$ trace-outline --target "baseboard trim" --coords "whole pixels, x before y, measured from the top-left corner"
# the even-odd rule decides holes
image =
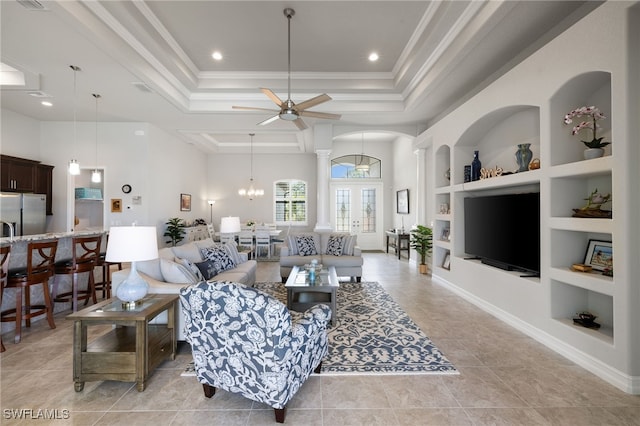
[[[431,281],[447,289],[483,310],[539,342],[594,374],[600,378],[626,393],[640,395],[640,376],[630,376],[583,352],[540,329],[491,304],[471,293],[459,287],[438,275],[433,275]]]

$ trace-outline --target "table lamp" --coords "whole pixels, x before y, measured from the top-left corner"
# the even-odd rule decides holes
[[[238,217],[234,217],[229,216],[229,217],[221,217],[220,233],[223,234],[239,233],[241,231],[240,218]]]
[[[142,299],[148,292],[148,284],[137,272],[136,262],[150,260],[158,258],[157,237],[157,231],[155,226],[130,226],[128,227],[110,227],[106,256],[105,260],[108,262],[120,263],[121,262],[131,262],[131,266],[129,275],[121,284],[118,288],[116,294],[117,298],[121,300],[125,309],[131,309],[135,307],[138,301]]]

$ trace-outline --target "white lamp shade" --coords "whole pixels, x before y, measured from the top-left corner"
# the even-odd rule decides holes
[[[156,227],[150,226],[131,226],[127,227],[111,227],[109,232],[107,249],[105,260],[109,262],[130,262],[150,260],[158,258],[157,232]]]
[[[241,231],[240,218],[238,217],[222,217],[221,219],[220,232],[225,234],[230,233],[237,233]]]

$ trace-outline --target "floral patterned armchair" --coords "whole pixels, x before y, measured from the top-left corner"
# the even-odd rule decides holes
[[[313,371],[320,373],[322,359],[327,352],[327,325],[331,317],[331,309],[325,305],[317,305],[302,313],[289,311],[285,305],[273,297],[245,285],[229,282],[203,282],[180,290],[180,297],[185,323],[186,340],[191,344],[195,368],[199,383],[203,384],[205,397],[213,397],[216,387],[274,407],[277,422],[284,423],[286,405]]]

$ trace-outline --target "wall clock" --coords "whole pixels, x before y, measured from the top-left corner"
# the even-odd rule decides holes
[[[121,189],[122,189],[123,193],[127,194],[131,192],[132,189],[130,185],[128,184],[124,184],[126,185],[123,185]]]

